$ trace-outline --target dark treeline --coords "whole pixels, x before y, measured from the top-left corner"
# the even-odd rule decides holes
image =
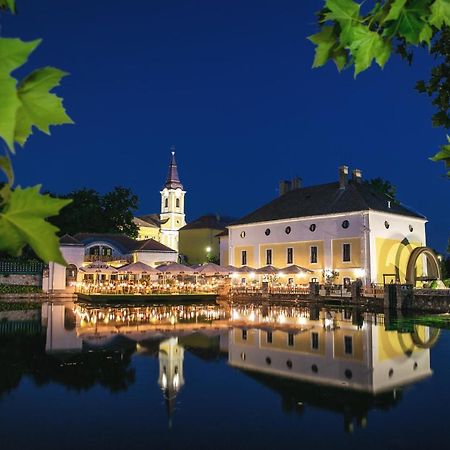
[[[138,207],[138,198],[129,188],[119,187],[115,187],[112,191],[102,195],[93,189],[86,189],[76,190],[64,195],[54,195],[55,197],[72,199],[72,203],[62,209],[58,216],[50,218],[49,221],[60,229],[59,235],[67,234],[72,235],[81,232],[110,233],[122,233],[132,237],[136,237],[138,232],[138,227],[133,223],[134,214]]]

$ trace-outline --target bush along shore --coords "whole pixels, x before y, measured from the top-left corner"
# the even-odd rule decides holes
[[[4,284],[0,284],[0,295],[5,294],[25,294],[42,293],[42,289],[40,287],[31,285],[26,285]]]

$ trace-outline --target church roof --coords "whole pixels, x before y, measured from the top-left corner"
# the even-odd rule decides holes
[[[173,189],[179,188],[183,190],[183,186],[181,182],[178,174],[177,165],[175,157],[175,148],[173,145],[171,155],[171,161],[170,161],[168,173],[164,188]]]
[[[211,214],[209,215],[205,215],[200,217],[184,226],[180,230],[200,229],[204,229],[223,230],[229,223],[229,221],[224,220],[218,215]]]
[[[237,225],[293,218],[372,210],[424,219],[424,216],[397,202],[387,195],[376,191],[366,183],[350,180],[345,189],[341,189],[338,182],[306,187],[292,190],[248,214],[230,225]]]
[[[141,240],[136,240],[123,234],[103,233],[79,233],[74,236],[74,238],[85,245],[89,245],[98,241],[106,242],[115,247],[123,254],[127,254],[142,251],[177,253],[175,251],[153,239]]]
[[[162,224],[166,223],[169,219],[168,218],[163,220],[161,220],[159,214],[145,214],[147,215],[142,215],[134,218],[136,225],[141,226],[149,227],[160,228],[161,224]]]

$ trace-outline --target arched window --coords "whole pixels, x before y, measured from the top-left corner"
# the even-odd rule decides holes
[[[164,202],[165,208],[168,208],[168,198],[165,198],[165,204]]]
[[[179,208],[180,206],[180,199],[178,198],[176,198],[176,207]]]

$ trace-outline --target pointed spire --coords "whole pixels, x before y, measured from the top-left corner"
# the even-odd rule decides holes
[[[170,161],[168,173],[166,181],[164,187],[170,189],[174,189],[179,188],[183,189],[183,186],[179,178],[175,156],[175,145],[171,146],[171,161]]]

